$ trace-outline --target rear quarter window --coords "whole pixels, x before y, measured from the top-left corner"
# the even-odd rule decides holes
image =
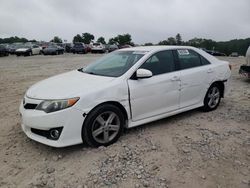
[[[200,54],[201,62],[202,65],[207,65],[211,64],[208,60],[201,55]]]

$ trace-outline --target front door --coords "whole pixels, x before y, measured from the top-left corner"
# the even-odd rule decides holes
[[[130,92],[130,99],[132,115],[132,121],[136,121],[151,117],[179,109],[180,79],[180,73],[176,71],[175,60],[174,62],[173,54],[171,50],[164,51],[158,52],[150,57],[140,68],[149,70],[153,73],[153,77],[142,79],[129,79],[128,84]]]

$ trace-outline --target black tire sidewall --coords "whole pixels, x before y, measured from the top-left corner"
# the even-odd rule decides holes
[[[217,109],[217,108],[219,105],[221,100],[221,96],[222,96],[221,90],[218,84],[212,84],[209,88],[204,99],[204,103],[203,110],[206,112],[211,111]],[[220,95],[219,100],[216,106],[212,108],[208,105],[209,99],[208,100],[208,95],[211,89],[215,87],[217,87],[219,91]]]
[[[87,116],[83,124],[82,132],[82,136],[83,142],[85,142],[89,145],[95,147],[102,146],[106,146],[110,145],[114,143],[118,140],[122,133],[124,127],[125,121],[125,120],[124,116],[119,108],[114,105],[110,104],[106,104],[99,106],[92,110]],[[118,133],[114,139],[109,142],[104,144],[102,143],[97,142],[93,137],[92,134],[92,128],[94,120],[98,117],[97,116],[106,111],[111,111],[113,112],[119,117],[120,121],[120,125],[121,125],[119,130]]]

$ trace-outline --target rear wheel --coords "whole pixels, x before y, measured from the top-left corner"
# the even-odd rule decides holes
[[[203,109],[205,111],[211,111],[216,109],[219,105],[222,95],[221,89],[220,88],[218,84],[212,84],[208,90],[204,100],[204,104]]]
[[[109,104],[105,104],[98,107],[91,111],[84,122],[84,124],[82,130],[82,135],[83,141],[84,141],[91,146],[97,147],[103,145],[103,146],[107,146],[117,141],[121,134],[125,123],[125,120],[123,115],[119,108],[113,105]]]

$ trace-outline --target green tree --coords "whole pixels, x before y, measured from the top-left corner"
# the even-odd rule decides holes
[[[112,39],[112,41],[113,41],[119,44],[119,45],[123,45],[127,44],[130,45],[134,45],[133,41],[132,43],[132,38],[130,34],[122,34],[124,35],[119,35]]]
[[[99,37],[97,40],[97,42],[104,44],[106,44],[105,38],[103,37]]]
[[[20,42],[24,43],[29,41],[25,38],[20,38],[16,36],[15,37],[3,38],[4,39],[0,38],[0,43],[12,43]]]
[[[118,44],[116,40],[114,38],[110,38],[108,42],[108,44],[112,45],[113,44]]]
[[[83,43],[88,44],[90,44],[91,41],[95,39],[94,35],[93,35],[89,33],[83,33],[82,35]]]
[[[169,42],[166,40],[162,40],[164,41],[161,41],[157,44],[160,45],[169,45]]]
[[[82,36],[79,34],[77,34],[77,35],[73,37],[73,43],[80,42],[84,43],[82,42],[84,42]]]
[[[175,38],[176,39],[176,43],[177,45],[181,45],[182,43],[182,38],[180,34],[178,33]]]
[[[153,46],[153,43],[149,42],[147,43],[145,43],[144,46]]]
[[[62,39],[57,36],[55,36],[50,42],[58,43],[62,43]]]
[[[175,38],[173,37],[169,37],[167,40],[168,44],[171,45],[176,45],[177,43]]]

